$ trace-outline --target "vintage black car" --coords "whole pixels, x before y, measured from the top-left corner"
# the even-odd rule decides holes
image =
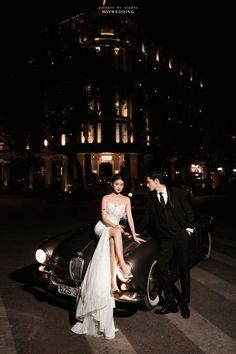
[[[94,225],[88,225],[76,231],[59,234],[43,242],[36,251],[35,255],[36,259],[39,263],[38,274],[39,278],[45,283],[48,291],[57,296],[63,296],[67,295],[77,297],[78,292],[85,273],[98,241],[93,231]],[[158,245],[155,239],[151,237],[150,232],[146,231],[140,235],[148,242],[139,245],[127,236],[123,236],[124,253],[126,262],[130,266],[134,277],[128,281],[119,278],[119,272],[117,278],[120,291],[116,296],[116,300],[129,303],[140,303],[144,309],[150,310],[158,304],[160,293],[160,288],[157,269],[158,265]],[[212,234],[213,220],[212,216],[196,215],[197,225],[196,231],[190,238],[190,260],[189,267],[191,267],[200,261],[210,257],[213,238]],[[170,271],[174,281],[178,279],[178,269],[175,257],[173,257],[171,264]]]

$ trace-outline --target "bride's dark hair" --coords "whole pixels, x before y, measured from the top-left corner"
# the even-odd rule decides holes
[[[122,180],[124,183],[124,176],[123,178],[122,174],[118,173],[114,175],[113,175],[111,179],[111,184],[112,184],[117,180]]]

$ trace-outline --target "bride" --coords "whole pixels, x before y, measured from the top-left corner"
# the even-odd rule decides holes
[[[119,224],[121,219],[127,218],[133,240],[139,243],[146,242],[136,234],[131,209],[131,204],[129,198],[121,194],[124,187],[124,181],[120,173],[113,176],[111,183],[112,192],[102,198],[101,209],[102,220],[95,225],[95,233],[100,238],[85,275],[81,288],[81,296],[78,303],[76,311],[76,317],[79,321],[70,329],[77,334],[86,334],[96,336],[102,335],[107,339],[114,339],[116,331],[113,318],[113,310],[115,306],[114,294],[119,291],[116,280],[117,270],[125,280],[133,277],[131,271],[125,261],[123,255],[122,233],[124,233],[124,227]]]

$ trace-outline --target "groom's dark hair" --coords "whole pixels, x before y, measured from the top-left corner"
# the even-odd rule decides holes
[[[159,171],[151,171],[147,173],[146,176],[147,177],[148,177],[153,180],[158,179],[160,183],[161,183],[165,182],[163,180],[163,176],[161,172]]]

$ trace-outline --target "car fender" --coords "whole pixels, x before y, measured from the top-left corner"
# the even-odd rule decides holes
[[[134,288],[142,290],[146,289],[150,268],[155,260],[157,259],[158,247],[157,243],[155,239],[151,238],[147,242],[143,243],[136,247],[134,251],[125,258],[130,265],[134,276],[133,282]]]

